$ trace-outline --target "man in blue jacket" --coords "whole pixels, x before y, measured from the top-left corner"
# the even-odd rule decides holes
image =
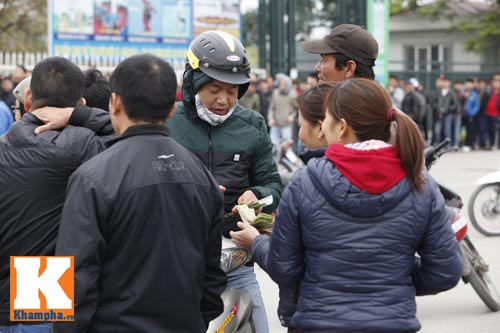
[[[0,101],[0,135],[4,134],[9,129],[13,122],[13,118],[12,113],[7,105],[1,100]]]
[[[479,110],[480,106],[478,94],[474,88],[474,81],[472,78],[468,78],[465,83],[465,90],[464,94],[466,99],[465,103],[463,116],[464,122],[466,129],[466,136],[464,148],[464,151],[468,151],[471,149],[475,149],[476,138],[478,131],[477,131],[479,123]]]

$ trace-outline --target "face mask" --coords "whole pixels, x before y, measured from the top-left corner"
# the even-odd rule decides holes
[[[195,96],[197,115],[203,120],[213,126],[217,126],[225,122],[231,115],[233,113],[237,103],[232,107],[226,115],[222,116],[216,114],[210,111],[203,103],[198,93]]]

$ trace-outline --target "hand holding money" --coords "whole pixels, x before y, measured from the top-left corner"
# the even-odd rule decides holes
[[[236,232],[231,230],[230,235],[236,246],[246,249],[250,251],[252,250],[252,244],[254,239],[259,235],[259,231],[247,223],[242,222],[238,222],[238,227],[242,230]]]
[[[238,198],[237,203],[238,205],[243,204],[247,204],[255,202],[259,201],[258,200],[258,199],[254,193],[254,192],[250,190],[247,190],[241,194]],[[260,209],[259,209],[255,211],[257,212],[255,213],[260,213]]]
[[[243,204],[241,205],[237,205],[236,208],[242,221],[247,223],[251,225],[260,231],[265,231],[264,230],[272,228],[274,220],[274,216],[266,213],[260,213],[256,216],[255,213],[254,208],[250,208],[249,205]]]

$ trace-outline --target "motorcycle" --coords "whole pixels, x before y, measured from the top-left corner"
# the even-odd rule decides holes
[[[227,287],[221,295],[224,305],[223,313],[209,323],[207,333],[255,333],[255,330],[252,317],[252,301],[250,296],[242,291]],[[249,262],[251,258],[249,251],[236,247],[232,240],[222,237],[221,264],[222,270],[227,274]]]
[[[474,227],[481,233],[486,236],[500,236],[500,169],[480,178],[476,183],[477,187],[471,196],[468,207],[469,217]]]
[[[500,310],[500,297],[496,288],[489,274],[489,267],[476,249],[467,233],[465,218],[460,215],[460,210],[463,206],[463,202],[460,196],[455,192],[438,183],[439,188],[445,200],[447,206],[451,208],[455,211],[455,218],[452,225],[456,237],[459,242],[460,249],[463,261],[463,266],[462,279],[466,284],[469,283],[473,288],[481,299],[490,310],[494,312]],[[449,144],[449,139],[446,139],[435,146],[431,146],[425,149],[425,165],[428,170],[437,160],[442,155],[448,151],[443,148]]]

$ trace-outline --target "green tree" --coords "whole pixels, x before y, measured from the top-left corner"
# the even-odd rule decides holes
[[[296,0],[296,18],[297,32],[299,33],[310,34],[312,29],[316,27],[321,27],[332,28],[337,25],[342,23],[363,24],[366,19],[366,0],[352,0],[348,1],[336,0]]]
[[[258,10],[254,10],[248,12],[244,14],[243,19],[243,23],[244,39],[245,45],[254,45],[258,44],[259,40],[259,36],[258,25],[259,25],[258,18]]]
[[[410,1],[404,0],[391,0],[391,15],[399,14],[406,11],[415,11],[432,20],[436,20],[444,18],[450,20],[452,24],[450,30],[467,33],[471,33],[474,35],[465,41],[465,48],[470,51],[480,53],[492,47],[494,47],[500,43],[500,0],[492,1],[488,1],[491,5],[491,10],[485,13],[479,15],[464,17],[453,11],[452,4],[461,0],[445,1],[447,0],[436,0],[433,4],[421,5],[415,0]]]
[[[474,20],[467,20],[463,18],[459,18],[455,19],[454,30],[469,33],[476,32],[475,36],[466,40],[465,43],[465,48],[470,51],[481,52],[492,47],[496,47],[500,42],[500,1],[497,1],[493,7],[492,10],[484,14],[480,17]]]
[[[391,0],[390,3],[390,15],[396,15],[405,12],[409,10],[416,10],[418,7],[417,0]]]
[[[2,51],[47,51],[47,0],[0,0],[0,47]]]

